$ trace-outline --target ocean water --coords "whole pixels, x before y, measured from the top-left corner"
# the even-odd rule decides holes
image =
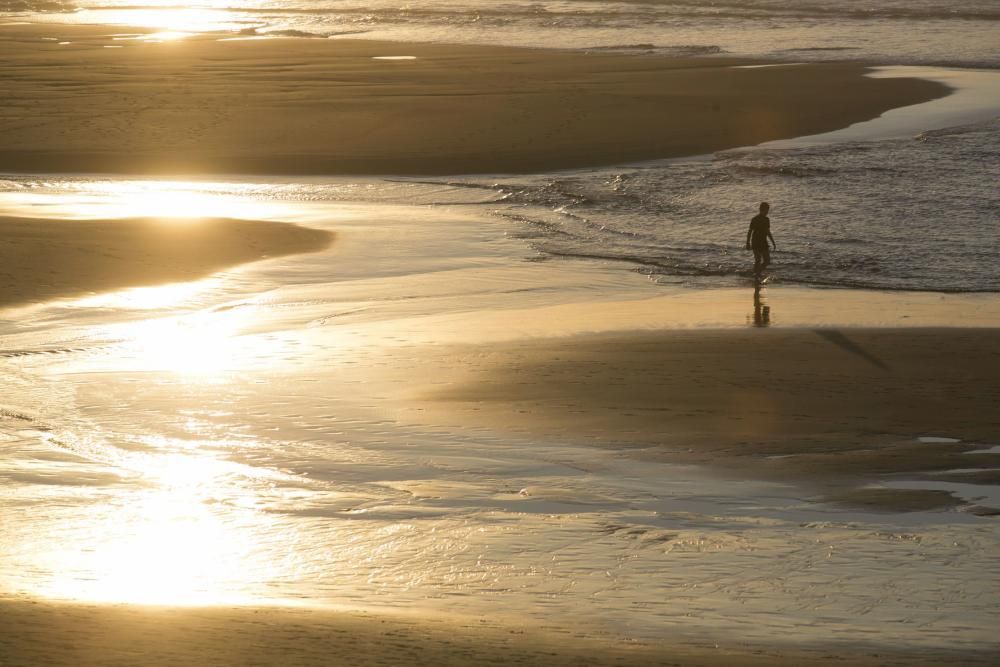
[[[927,64],[994,67],[1000,64],[1000,46],[996,37],[1000,8],[991,0],[961,0],[945,3],[929,0],[843,0],[833,3],[820,0],[583,0],[536,1],[428,0],[405,2],[394,0],[207,0],[179,3],[168,0],[9,0],[0,4],[0,9],[13,18],[47,16],[50,20],[149,26],[175,30],[235,30],[323,37],[349,35],[372,38],[573,48],[599,47],[698,55],[727,53],[799,60],[832,59],[862,59],[904,64]]]
[[[772,257],[774,278],[788,284],[897,290],[1000,292],[1000,196],[990,184],[1000,178],[1000,122],[995,121],[925,132],[908,138],[779,149],[763,148],[720,152],[709,159],[530,179],[506,179],[499,182],[506,206],[494,212],[518,222],[540,252],[555,257],[589,257],[628,263],[659,282],[692,286],[731,285],[747,275],[747,254],[743,249],[747,225],[761,200],[771,202],[772,229],[779,247]]]
[[[405,393],[415,362],[458,342],[484,342],[551,333],[552,306],[685,294],[723,294],[739,286],[750,310],[745,228],[760,199],[770,201],[777,246],[770,287],[866,288],[932,301],[938,291],[969,304],[1000,290],[1000,112],[996,2],[737,2],[239,2],[13,2],[0,3],[7,20],[77,21],[195,31],[209,30],[738,55],[780,60],[852,59],[923,67],[886,73],[939,77],[960,91],[952,98],[826,136],[679,160],[550,174],[368,179],[227,179],[171,182],[78,175],[5,175],[0,181],[0,214],[71,218],[179,213],[259,217],[315,225],[338,232],[338,242],[324,253],[259,262],[189,284],[137,289],[0,311],[0,593],[88,600],[191,604],[292,603],[465,614],[494,621],[570,627],[641,639],[683,638],[709,643],[800,643],[918,647],[942,651],[994,647],[1000,581],[990,576],[1000,541],[994,520],[960,512],[871,514],[828,506],[797,485],[716,479],[701,469],[635,461],[615,450],[422,423]],[[996,496],[953,484],[947,488],[992,507]],[[721,326],[745,326],[743,311]],[[771,296],[777,324],[782,301]]]

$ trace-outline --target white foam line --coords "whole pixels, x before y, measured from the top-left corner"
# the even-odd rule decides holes
[[[1000,454],[1000,445],[996,445],[985,449],[982,449],[965,452],[965,454]]]
[[[777,63],[767,64],[745,65],[732,66],[731,69],[759,69],[766,68],[785,67],[806,65],[808,63],[800,62],[794,62],[790,63]]]

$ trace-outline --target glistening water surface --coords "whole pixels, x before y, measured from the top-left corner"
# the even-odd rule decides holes
[[[726,152],[702,159],[570,173],[488,179],[167,183],[100,178],[10,176],[0,183],[0,210],[27,216],[230,215],[304,222],[337,231],[338,242],[324,253],[270,260],[194,283],[128,290],[0,312],[0,591],[57,598],[172,603],[268,602],[439,611],[594,629],[638,638],[894,645],[954,649],[995,646],[998,533],[993,519],[962,513],[864,514],[839,511],[793,486],[717,480],[696,469],[634,461],[616,451],[422,423],[403,399],[409,364],[449,343],[546,334],[555,304],[604,303],[663,295],[669,285],[746,288],[743,236],[759,199],[770,200],[777,243],[774,286],[873,286],[924,303],[944,296],[903,294],[903,289],[983,293],[950,295],[961,324],[998,289],[997,172],[1000,129],[994,116],[909,128],[904,134]],[[687,55],[735,54],[796,61],[842,59],[997,67],[997,8],[992,1],[781,2],[419,2],[203,2],[25,1],[0,4],[5,19],[112,23],[182,31],[206,30],[582,48],[597,47]],[[678,298],[720,326],[753,324],[749,291],[734,312],[722,291],[689,291]],[[786,300],[773,305],[772,324],[794,323]],[[866,305],[892,300],[880,293],[861,300]]]
[[[0,590],[53,598],[186,604],[265,602],[447,612],[592,629],[630,637],[772,643],[776,641],[918,646],[945,650],[990,647],[996,622],[996,583],[986,576],[999,543],[993,520],[955,512],[890,515],[851,514],[814,501],[804,489],[774,483],[721,481],[693,468],[634,461],[621,452],[468,428],[445,429],[422,421],[404,398],[412,361],[443,352],[439,343],[495,337],[483,315],[516,308],[528,313],[561,302],[631,298],[663,289],[632,272],[594,265],[579,271],[531,259],[537,255],[501,218],[483,216],[469,189],[410,183],[190,184],[69,179],[29,185],[3,196],[5,211],[57,216],[138,214],[152,197],[190,211],[239,204],[245,213],[335,229],[339,241],[325,252],[258,263],[193,284],[137,289],[5,311],[2,325],[4,394],[0,425],[2,516],[0,522]],[[360,188],[369,203],[348,202]],[[433,323],[451,317],[450,333]]]

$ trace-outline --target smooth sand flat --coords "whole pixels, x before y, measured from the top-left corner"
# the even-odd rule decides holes
[[[277,607],[263,608],[162,608],[121,605],[68,604],[0,598],[0,663],[6,667],[35,667],[135,665],[170,667],[203,665],[224,666],[326,667],[403,665],[413,667],[493,665],[559,667],[741,666],[760,667],[776,665],[857,667],[863,665],[989,665],[997,655],[935,651],[896,653],[882,649],[841,651],[746,647],[736,648],[676,643],[648,644],[595,637],[583,630],[578,633],[499,625],[485,619],[435,619]]]
[[[525,172],[621,163],[689,155],[839,129],[889,110],[946,95],[947,87],[923,79],[868,79],[864,65],[837,63],[741,68],[739,60],[674,58],[488,47],[390,43],[358,40],[286,38],[220,41],[218,35],[160,43],[111,36],[119,30],[93,26],[0,25],[0,78],[4,100],[0,115],[0,170],[19,173],[36,172],[330,174],[423,174]],[[387,56],[415,56],[411,59],[378,59]]]
[[[441,365],[452,373],[432,376],[441,384],[412,392],[422,401],[421,418],[456,425],[483,425],[495,430],[629,447],[633,456],[708,466],[725,475],[787,481],[812,488],[828,500],[885,510],[913,510],[955,506],[961,502],[942,491],[874,491],[863,488],[871,481],[892,479],[902,473],[946,481],[965,481],[949,477],[946,470],[996,468],[997,454],[970,454],[1000,432],[1000,329],[754,329],[640,332],[541,339],[450,349]],[[918,441],[920,436],[941,436],[962,440],[956,443]]]
[[[176,219],[62,220],[0,217],[0,308],[123,288],[194,280],[231,266],[277,256],[322,250],[331,243],[333,236],[330,232],[277,222],[227,219]]]

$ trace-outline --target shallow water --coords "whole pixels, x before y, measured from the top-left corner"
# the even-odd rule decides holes
[[[823,505],[802,487],[716,479],[697,469],[633,460],[621,452],[473,429],[440,429],[412,414],[404,395],[412,359],[446,343],[551,335],[575,304],[608,304],[588,330],[658,326],[740,327],[761,324],[749,296],[742,239],[758,199],[771,200],[777,242],[767,324],[900,325],[913,313],[944,313],[911,324],[996,326],[999,126],[993,116],[960,118],[971,106],[965,102],[936,119],[924,106],[915,126],[894,120],[874,133],[727,152],[705,158],[562,174],[432,181],[324,179],[164,182],[96,177],[6,177],[0,184],[0,213],[69,218],[158,214],[262,217],[322,226],[338,232],[338,243],[323,253],[260,262],[189,284],[127,290],[0,312],[0,591],[56,598],[192,604],[263,602],[441,611],[589,629],[638,638],[772,644],[781,642],[963,649],[994,646],[1000,583],[992,574],[1000,539],[994,520],[960,512],[865,514]],[[124,3],[24,1],[5,5],[12,20],[42,8],[50,20],[109,21],[174,29],[291,30],[408,39],[560,46],[599,45],[692,54],[732,53],[804,60],[838,58],[997,66],[995,3],[872,3],[692,2],[425,3],[401,11],[396,3],[199,3],[195,9],[68,10]],[[671,298],[668,313],[616,314],[615,301]],[[839,290],[808,291],[810,285],[896,289],[851,300]],[[966,292],[950,297],[907,290]]]
[[[446,430],[420,421],[405,399],[412,363],[440,343],[523,335],[529,328],[494,331],[487,313],[544,311],[554,304],[660,295],[664,289],[633,273],[592,264],[575,271],[544,261],[499,218],[482,217],[480,203],[414,206],[386,203],[398,197],[468,203],[468,189],[395,182],[362,190],[378,203],[319,201],[344,184],[169,184],[167,198],[183,208],[187,189],[199,206],[231,206],[233,197],[271,217],[336,229],[339,242],[323,253],[270,260],[187,285],[144,288],[5,311],[0,327],[4,392],[1,423],[0,591],[58,598],[186,604],[265,602],[447,612],[581,628],[639,638],[730,642],[907,645],[951,650],[990,646],[996,621],[996,582],[982,579],[1000,542],[992,520],[956,512],[877,516],[846,512],[817,502],[803,489],[779,484],[716,479],[696,469],[632,460],[622,452],[466,428]],[[86,180],[34,186],[2,197],[5,210],[70,216],[77,207],[91,215],[144,204],[155,184]]]
[[[748,260],[742,247],[749,219],[756,214],[757,201],[770,201],[772,229],[779,248],[774,254],[773,276],[782,283],[863,288],[963,292],[1000,290],[1000,231],[994,214],[1000,205],[993,183],[1000,177],[1000,124],[995,122],[925,133],[917,137],[779,150],[729,151],[715,155],[712,160],[536,178],[515,178],[498,181],[507,198],[497,213],[519,221],[540,252],[553,256],[598,258],[628,262],[657,279],[691,285],[732,284],[746,275]]]
[[[770,277],[775,284],[950,292],[997,292],[1000,288],[1000,232],[995,215],[1000,205],[995,184],[1000,176],[1000,75],[994,72],[903,67],[879,71],[876,76],[921,76],[945,82],[959,92],[941,100],[890,112],[878,119],[825,135],[774,142],[756,148],[725,151],[707,157],[537,176],[450,179],[449,185],[493,190],[501,200],[488,203],[491,213],[518,225],[522,237],[545,257],[618,261],[662,283],[699,287],[737,286],[748,280],[748,255],[743,249],[747,225],[762,199],[771,202],[772,229],[778,244]]]

